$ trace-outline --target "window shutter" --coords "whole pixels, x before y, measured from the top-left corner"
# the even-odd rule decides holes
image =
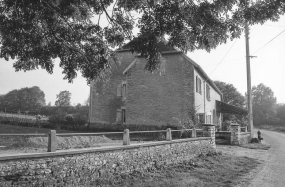
[[[122,96],[122,89],[121,85],[118,85],[117,88],[117,95],[118,97]]]
[[[127,91],[127,82],[126,81],[122,81],[122,85],[121,88],[122,90],[121,91],[123,99],[127,98],[126,97]]]
[[[122,111],[121,113],[122,110],[121,109],[117,109],[116,120],[116,122],[121,122],[122,120],[121,116],[122,118]]]
[[[198,76],[196,76],[196,92],[199,92],[199,87],[198,89],[199,82],[198,84],[199,79],[198,81]]]
[[[206,88],[206,96],[208,101],[210,101],[210,87],[207,83]]]
[[[122,97],[125,98],[126,98],[126,84],[123,84],[122,87]]]
[[[198,78],[199,80],[199,93],[202,94],[201,83],[202,83],[200,78]]]
[[[127,107],[123,106],[121,108],[121,121],[122,123],[126,123],[126,108]]]

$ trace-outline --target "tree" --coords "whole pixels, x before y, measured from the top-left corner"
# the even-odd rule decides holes
[[[199,1],[191,0],[187,1],[177,0],[87,0],[80,1],[74,0],[24,0],[2,0],[0,6],[0,42],[1,48],[0,57],[7,59],[17,59],[13,66],[17,71],[22,70],[26,71],[42,68],[48,72],[53,73],[54,59],[58,58],[66,78],[71,82],[77,76],[77,71],[81,71],[83,76],[89,81],[98,78],[103,78],[112,68],[111,57],[116,61],[113,50],[129,42],[125,47],[146,57],[147,61],[146,69],[152,71],[156,69],[159,64],[161,55],[157,44],[167,35],[169,39],[169,45],[177,47],[185,52],[200,49],[210,50],[223,43],[241,36],[246,21],[249,25],[263,23],[269,19],[275,21],[285,12],[284,0],[266,1],[255,1],[249,4],[248,0],[235,1],[231,0]],[[133,27],[139,28],[138,35],[133,32]]]
[[[90,94],[87,99],[84,101],[83,105],[85,106],[89,106],[90,104]]]
[[[253,119],[254,125],[258,125],[274,123],[274,122],[278,121],[277,116],[276,118],[277,113],[276,108],[276,97],[274,97],[274,92],[268,87],[261,83],[257,86],[253,86],[252,91],[253,114]]]
[[[56,95],[57,99],[55,103],[55,106],[70,106],[71,94],[70,92],[65,90],[66,91],[61,91],[57,96]]]
[[[277,113],[277,117],[280,119],[280,123],[281,125],[285,125],[285,104],[283,103],[281,104],[277,104],[277,110],[276,108]]]
[[[245,100],[241,93],[239,93],[235,87],[231,84],[219,81],[214,81],[215,84],[223,94],[223,102],[227,103],[228,104],[243,108],[244,108]],[[237,115],[228,114],[224,114],[223,117],[223,121],[234,121],[232,120],[238,121],[239,124],[244,123],[245,119],[244,120],[243,116]]]
[[[34,87],[27,88],[29,87],[19,89],[19,90],[16,89],[9,92],[5,95],[4,95],[1,103],[0,104],[1,109],[5,108],[11,111],[35,111],[45,105],[45,95],[43,91],[37,86],[34,86]]]
[[[223,102],[225,102],[225,103],[240,107],[244,107],[245,101],[245,99],[243,95],[237,91],[237,90],[232,84],[228,84],[224,82],[218,81],[214,81],[215,84],[223,94]]]

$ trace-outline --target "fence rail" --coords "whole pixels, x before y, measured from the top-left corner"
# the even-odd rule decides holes
[[[130,131],[126,129],[122,132],[108,132],[88,133],[56,133],[56,130],[50,130],[50,132],[45,134],[46,133],[37,133],[17,134],[0,134],[0,138],[2,136],[48,136],[48,147],[47,151],[50,152],[55,152],[56,150],[56,136],[61,136],[59,137],[66,136],[86,136],[99,135],[118,134],[123,134],[123,145],[130,145],[130,134],[147,133],[166,133],[166,141],[172,141],[172,132],[177,132],[190,131],[192,132],[191,137],[192,138],[196,138],[196,131],[200,131],[203,129],[189,129],[171,130],[169,127],[167,130],[163,130],[145,131]]]
[[[0,136],[46,136],[49,134],[45,133],[29,133],[31,134],[28,133],[26,134],[0,134]]]

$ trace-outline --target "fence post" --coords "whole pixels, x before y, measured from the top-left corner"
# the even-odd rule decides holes
[[[125,129],[124,131],[123,138],[123,145],[130,145],[129,129]]]
[[[203,137],[211,137],[211,145],[215,148],[216,148],[215,139],[215,125],[213,124],[202,124],[203,130]]]
[[[240,125],[236,123],[231,123],[230,126],[231,137],[230,142],[232,145],[239,145],[240,143]]]
[[[171,128],[167,128],[166,137],[167,142],[168,141],[172,141],[172,137]]]
[[[50,130],[49,134],[48,135],[48,150],[46,151],[51,152],[55,152],[56,150],[56,130]]]
[[[196,138],[197,134],[196,136],[196,129],[194,127],[192,130],[191,138]]]

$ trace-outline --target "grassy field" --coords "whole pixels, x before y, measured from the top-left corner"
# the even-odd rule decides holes
[[[14,134],[21,133],[19,134],[32,133],[47,133],[51,130],[49,129],[43,128],[27,127],[16,126],[12,125],[8,125],[0,124],[0,134],[11,134],[16,133]],[[57,132],[62,133],[66,132],[70,132],[72,131],[61,130],[57,130]]]
[[[273,131],[285,133],[285,123],[284,126],[271,126],[269,125],[257,126],[254,128],[268,130]]]
[[[17,118],[30,119],[36,120],[36,117],[34,115],[30,115],[16,114],[10,114],[0,113],[0,116],[7,117],[13,117]],[[41,120],[48,120],[48,118],[46,117],[41,117]]]
[[[241,157],[225,155],[220,153],[221,154],[212,155],[200,156],[189,161],[179,164],[165,166],[154,171],[150,171],[149,173],[136,173],[131,175],[127,175],[122,178],[110,178],[109,180],[101,181],[97,181],[92,185],[97,186],[125,186],[134,187],[132,186],[141,187],[171,187],[175,186],[182,187],[222,187],[220,186],[228,187],[235,186],[242,183],[244,185],[248,183],[243,177],[248,174],[251,170],[256,168],[260,163],[256,160],[251,158],[245,157]]]
[[[48,140],[47,136],[0,136],[0,155],[6,155],[18,153],[46,152],[47,150]],[[97,135],[99,136],[79,136],[61,137],[57,137],[57,150],[69,149],[78,148],[97,147],[108,146],[122,145],[122,135],[113,137],[111,136]],[[0,134],[18,134],[39,133],[43,133],[47,134],[50,130],[45,128],[23,127],[19,126],[9,125],[0,124]],[[57,133],[61,133],[74,132],[72,131],[60,130],[56,130]],[[131,141],[131,143],[137,143],[137,141]]]

